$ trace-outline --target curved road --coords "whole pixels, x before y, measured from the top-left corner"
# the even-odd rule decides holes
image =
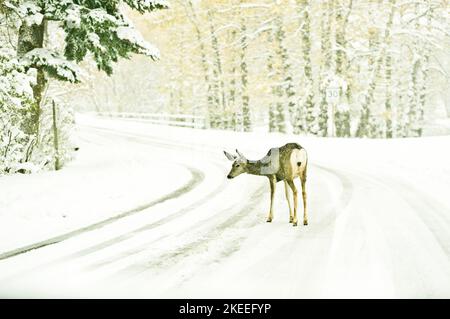
[[[81,128],[81,137],[90,142],[111,144],[118,139],[148,149],[149,155],[155,154],[186,167],[193,175],[187,184],[160,198],[103,221],[45,241],[0,254],[0,294],[7,292],[9,296],[78,297],[283,297],[450,297],[450,209],[422,195],[404,182],[322,164],[310,166],[308,185],[310,226],[293,228],[288,222],[288,213],[281,182],[277,190],[274,223],[265,223],[269,195],[267,181],[259,177],[247,176],[230,181],[225,178],[229,165],[223,158],[220,147],[181,143],[172,137],[154,136],[86,125]]]

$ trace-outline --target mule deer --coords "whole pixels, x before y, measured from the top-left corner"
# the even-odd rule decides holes
[[[307,151],[297,143],[289,143],[278,148],[274,148],[270,149],[266,156],[259,160],[255,161],[248,160],[243,154],[236,150],[237,156],[224,151],[226,157],[233,162],[231,170],[227,176],[228,180],[244,173],[268,177],[270,184],[271,194],[270,209],[267,222],[273,221],[273,205],[276,183],[280,181],[284,181],[285,187],[285,195],[288,203],[290,215],[289,221],[293,226],[297,226],[297,208],[298,204],[297,193],[297,189],[294,182],[295,177],[299,177],[301,181],[302,192],[304,211],[303,224],[308,225],[307,216],[306,187],[307,159]],[[289,191],[289,186],[293,192],[294,202],[294,208],[293,213],[290,200]]]

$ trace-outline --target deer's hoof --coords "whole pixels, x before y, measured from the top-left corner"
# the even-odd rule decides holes
[[[308,221],[306,220],[305,219],[303,223],[305,226],[308,225]]]
[[[292,216],[289,220],[289,223],[293,223],[293,219]]]
[[[269,223],[272,222],[272,218],[269,218],[265,221]]]
[[[297,221],[294,221],[293,224],[294,227],[297,226]]]

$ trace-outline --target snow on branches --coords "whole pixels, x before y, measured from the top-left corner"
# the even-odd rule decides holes
[[[112,74],[112,64],[117,62],[119,58],[128,58],[129,53],[145,54],[155,60],[159,58],[159,53],[157,49],[145,40],[121,12],[123,3],[133,9],[143,13],[168,7],[168,0],[134,0],[112,1],[88,1],[66,0],[6,0],[5,6],[16,13],[20,18],[21,23],[29,26],[40,25],[45,21],[58,21],[65,32],[64,57],[59,58],[78,62],[82,61],[89,52],[93,53],[93,57],[99,69]],[[55,69],[50,64],[49,69],[55,71],[50,73],[61,80],[76,81],[76,77],[69,66],[65,65],[61,68]],[[55,56],[51,55],[52,59],[54,62]],[[63,65],[60,60],[57,65]]]
[[[112,74],[112,64],[117,61],[120,57],[127,58],[130,53],[144,54],[155,60],[159,58],[159,53],[157,49],[145,40],[121,12],[119,4],[120,1],[108,5],[99,3],[66,4],[67,9],[62,9],[56,10],[66,33],[66,38],[65,55],[67,59],[74,60],[78,62],[84,59],[88,52],[93,53],[93,57],[99,69],[104,71],[108,74]],[[140,12],[151,11],[157,8],[167,8],[166,1],[123,1],[133,8]]]
[[[13,173],[21,169],[21,164],[26,158],[29,147],[32,142],[29,135],[27,134],[25,124],[29,117],[26,111],[31,104],[33,93],[32,88],[35,78],[32,70],[26,71],[19,61],[15,58],[13,50],[0,49],[0,142],[0,175],[5,172],[9,172]]]
[[[75,83],[79,81],[79,68],[74,64],[61,57],[55,52],[42,48],[38,48],[33,50],[29,52],[23,57],[21,62],[25,65],[29,67],[38,68],[43,68],[47,73],[60,80],[66,81],[70,82]]]
[[[144,39],[122,13],[125,4],[142,14],[158,9],[167,8],[168,4],[166,0],[123,0],[105,1],[71,0],[1,0],[0,5],[0,19],[7,18],[7,24],[0,23],[0,173],[29,172],[47,165],[52,162],[56,151],[61,161],[70,158],[67,133],[73,125],[73,116],[70,109],[58,108],[58,123],[60,147],[53,147],[53,134],[52,125],[56,125],[52,120],[50,102],[54,98],[47,95],[50,77],[66,82],[75,83],[80,81],[80,71],[75,62],[85,61],[87,56],[92,57],[99,69],[111,74],[115,63],[121,58],[127,58],[133,53],[146,55],[156,60],[159,56],[158,50]]]
[[[28,99],[32,99],[33,92],[32,89],[35,79],[35,70],[28,70],[27,73],[23,64],[18,59],[14,57],[14,53],[12,50],[4,49],[0,49],[0,102],[3,104],[13,104],[18,107],[22,106],[19,98]]]
[[[118,27],[116,31],[118,38],[124,41],[128,41],[135,49],[137,53],[143,54],[155,59],[159,58],[159,50],[155,47],[144,40],[140,33],[136,32],[134,28],[127,26]]]
[[[18,14],[22,17],[24,22],[28,25],[34,25],[34,24],[38,25],[42,23],[44,17],[42,13],[41,14],[41,9],[37,4],[30,1],[28,1],[19,5],[17,9]]]
[[[166,0],[125,0],[124,2],[128,4],[131,8],[135,9],[142,13],[148,11],[152,11],[156,9],[161,9],[168,8],[170,3]]]

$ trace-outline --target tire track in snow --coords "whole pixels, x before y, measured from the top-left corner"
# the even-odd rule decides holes
[[[218,238],[223,232],[237,223],[244,217],[251,205],[250,203],[238,212],[238,214],[228,219],[207,233],[206,239],[201,239],[188,245],[187,251],[198,251],[197,245],[204,248],[210,242]],[[68,256],[73,258],[83,256],[127,239],[132,237],[137,233],[155,228],[168,222],[180,216],[170,216],[159,221],[142,227],[127,234],[115,237],[111,241],[107,241],[81,251],[70,256]],[[97,131],[102,131],[125,137],[128,140],[133,140],[141,143],[142,140],[151,141],[152,146],[158,146],[177,150],[181,148],[192,150],[193,148],[188,146],[172,143],[162,143],[160,139],[155,140],[145,136],[134,136],[127,133],[123,134],[115,131],[106,129],[92,128]],[[184,214],[196,207],[194,203],[191,206],[176,213]],[[325,170],[332,174],[337,175],[335,171],[316,165],[320,168]],[[179,257],[176,260],[182,259],[182,253],[181,255],[176,252],[168,253]],[[260,195],[257,196],[253,195],[253,203],[260,199]],[[347,193],[346,199],[340,202],[347,202],[351,196]],[[239,247],[235,247],[229,254],[239,249]],[[216,190],[218,195],[223,188]],[[336,176],[342,181],[342,176]],[[343,188],[348,190],[348,186]],[[346,181],[342,184],[348,184]],[[140,210],[145,209],[145,207],[140,209]]]
[[[379,183],[380,183],[400,196],[403,200],[414,212],[423,211],[428,213],[418,214],[419,217],[430,231],[446,255],[450,258],[450,208],[441,204],[434,199],[418,190],[407,183],[391,177],[381,179],[373,176],[370,177]],[[385,184],[387,180],[389,180],[389,184]],[[403,190],[400,192],[397,190],[399,189]],[[395,189],[392,185],[396,185]],[[429,212],[433,212],[430,216]]]
[[[112,240],[101,243],[69,256],[73,258],[84,256],[88,254],[110,246],[121,241],[131,238],[134,235],[142,231],[153,229],[166,223],[187,213],[194,208],[198,207],[200,205],[191,205],[194,207],[188,207],[168,217],[156,222],[144,226],[127,234],[122,235],[112,239]],[[110,264],[119,260],[142,252],[148,249],[150,245],[168,237],[167,234],[144,244],[137,248],[130,249],[92,264],[84,268],[85,270],[92,271],[96,269]],[[316,167],[336,177],[342,185],[343,192],[342,193],[339,200],[339,208],[342,209],[348,204],[352,196],[353,190],[352,184],[345,174],[339,172],[339,171],[320,165],[312,164]],[[333,224],[336,217],[334,212],[334,218],[327,218],[324,223],[314,225],[325,229]],[[178,248],[175,250],[180,251],[185,250],[190,251],[196,245],[200,245],[198,241],[195,241],[185,247]],[[169,255],[173,254],[179,256],[183,255],[177,252],[170,252],[162,259],[167,258],[174,260],[176,260]],[[207,223],[216,217],[214,216],[206,220],[202,220],[201,223]],[[228,211],[233,208],[236,208],[237,204],[231,208],[226,209],[217,215]],[[209,234],[214,233],[220,225],[208,233]],[[231,218],[221,225],[226,225],[230,223]],[[215,192],[214,196],[218,194],[223,188],[223,187]],[[254,193],[249,200],[255,200]],[[336,206],[329,210],[335,211]],[[212,240],[210,235],[205,236],[211,240]],[[246,210],[248,206],[239,212],[241,212]],[[206,240],[199,240],[203,243]],[[211,198],[209,195],[205,197]],[[202,204],[200,200],[198,204]],[[234,224],[239,220],[235,220]],[[194,227],[199,229],[199,226]]]
[[[254,192],[247,203],[243,206],[232,216],[206,232],[200,239],[194,240],[189,243],[161,255],[151,261],[146,261],[138,264],[134,264],[118,271],[116,275],[129,277],[138,275],[151,270],[163,268],[166,269],[179,263],[186,257],[191,257],[193,254],[198,253],[207,248],[210,243],[215,240],[220,239],[223,234],[228,230],[235,230],[232,227],[256,210],[261,202],[261,197],[265,191],[265,187],[261,186]],[[252,227],[261,222],[257,215],[253,215],[254,217],[246,226],[242,232],[245,234],[245,229]],[[225,249],[227,257],[238,250],[240,245],[234,241],[232,247]],[[241,205],[239,203],[223,211],[227,212]],[[239,238],[241,241],[245,236]],[[211,216],[211,219],[216,218]]]
[[[136,208],[95,224],[40,242],[11,251],[0,255],[0,260],[8,258],[31,251],[32,250],[55,244],[88,231],[102,227],[115,221],[156,205],[164,202],[170,199],[174,199],[191,190],[204,180],[205,176],[201,171],[190,167],[183,164],[179,164],[190,170],[193,177],[188,183],[179,189],[148,204],[142,205]],[[33,268],[33,271],[50,266],[93,253],[131,238],[135,235],[155,228],[163,225],[191,211],[202,204],[206,198],[210,199],[218,195],[226,186],[226,180],[224,179],[220,186],[210,193],[187,207],[180,210],[173,214],[155,222],[143,226],[128,233],[120,235],[67,256],[64,256]],[[148,147],[154,147],[177,150],[181,147],[187,149],[191,149],[187,146],[176,143],[162,142],[158,139],[154,139],[146,136],[140,136],[127,133],[117,132],[113,130],[87,126],[84,127],[96,131],[94,134],[101,135],[105,135],[110,138],[112,134],[121,137],[128,141],[132,141],[142,145],[143,141],[152,143]],[[92,143],[96,142],[88,141]]]
[[[148,203],[146,203],[135,208],[131,209],[119,214],[81,228],[33,244],[28,245],[9,251],[0,254],[0,261],[9,258],[51,245],[59,243],[73,237],[105,226],[123,218],[130,216],[156,205],[176,198],[190,191],[203,181],[205,177],[201,171],[191,167],[185,166],[190,172],[192,177],[186,184],[172,192]]]
[[[432,217],[428,214],[418,214],[419,217],[430,231],[436,239],[436,240],[446,254],[446,255],[450,257],[450,232],[448,231],[450,227],[450,208],[446,207],[422,192],[413,187],[408,183],[399,180],[392,177],[384,177],[382,178],[367,174],[362,175],[358,173],[358,177],[373,183],[374,182],[399,195],[408,206],[411,207],[414,212],[421,211],[433,212],[434,217]],[[443,228],[447,226],[447,230]]]
[[[210,199],[215,197],[227,186],[226,179],[223,179],[221,184],[211,192],[201,198],[190,205],[175,212],[159,220],[145,225],[127,233],[115,237],[92,246],[62,258],[56,262],[63,261],[63,259],[70,259],[82,257],[126,240],[131,238],[139,233],[151,230],[163,225],[184,215],[205,203],[205,199]],[[132,140],[141,144],[144,138],[146,141],[151,140],[152,145],[156,144],[161,147],[177,150],[181,144],[176,144],[162,143],[145,136],[140,136],[128,135],[124,136],[121,132],[112,131],[105,129],[109,133],[113,133],[122,137],[128,140]],[[185,148],[190,149],[190,148],[183,145]],[[100,129],[98,130],[104,131],[104,129]]]
[[[216,197],[226,186],[225,180],[218,187],[208,194],[190,205],[173,213],[170,213],[168,216],[154,222],[150,223],[126,233],[107,240],[64,257],[59,260],[52,262],[55,263],[71,259],[82,257],[113,245],[124,241],[133,237],[134,236],[143,232],[149,231],[161,226],[184,215],[205,203],[205,199],[210,199]]]
[[[187,145],[182,143],[176,142],[170,139],[164,139],[160,137],[151,136],[147,135],[140,135],[135,133],[123,132],[116,131],[112,129],[107,128],[103,128],[87,125],[82,125],[82,127],[95,131],[100,134],[109,135],[113,134],[121,137],[127,140],[130,140],[143,145],[142,141],[151,142],[150,146],[158,146],[162,147],[166,149],[170,149],[178,151],[181,149],[191,151],[194,149],[194,144]],[[202,148],[203,151],[206,148],[201,146],[204,146],[200,144],[195,146],[197,148]]]
[[[73,237],[105,226],[123,218],[127,217],[146,209],[169,200],[177,198],[193,189],[204,180],[205,176],[200,170],[186,165],[180,164],[185,167],[190,171],[192,177],[186,184],[172,192],[161,197],[155,200],[119,214],[81,228],[41,241],[28,245],[23,246],[0,254],[0,261],[6,259],[48,246],[56,244]],[[152,141],[152,145],[157,144],[157,146],[172,149],[176,149],[176,144],[158,143]],[[86,126],[87,128],[114,133],[117,135],[123,135],[112,130],[102,129]],[[128,139],[132,138],[137,139],[140,137],[135,137],[123,136]]]
[[[162,269],[166,269],[182,262],[185,258],[190,257],[194,254],[200,254],[214,241],[223,239],[224,233],[228,230],[234,231],[233,227],[248,215],[250,215],[258,208],[257,204],[261,202],[261,197],[265,191],[263,187],[259,187],[251,196],[247,204],[241,208],[237,213],[223,222],[208,231],[203,235],[199,234],[201,238],[194,240],[171,251],[155,256],[153,260],[129,266],[117,272],[116,275],[123,275],[128,278],[133,277],[152,270]],[[328,173],[333,175],[340,181],[343,189],[339,199],[339,208],[344,209],[348,204],[352,196],[353,190],[353,186],[349,179],[343,174],[335,170],[319,165],[313,165]],[[248,234],[245,230],[254,226],[260,223],[259,218],[255,218],[246,225],[245,229],[230,242],[225,244],[225,247],[220,247],[220,251],[215,252],[222,258],[230,256],[240,248],[242,241],[246,238]],[[333,214],[332,218],[327,218],[326,222],[314,225],[323,228],[327,228],[333,224],[337,214]],[[110,260],[106,260],[97,264],[90,265],[86,270],[94,270],[98,267],[107,265]],[[239,206],[239,204],[223,210],[223,212],[227,212]],[[336,207],[332,207],[329,211],[335,211]],[[213,217],[201,223],[207,223]],[[187,277],[182,281],[190,279]],[[122,255],[119,257],[128,257]],[[114,261],[119,260],[117,257]]]
[[[343,188],[343,192],[340,197],[340,208],[345,208],[349,203],[352,197],[353,193],[353,185],[349,178],[348,179],[348,175],[344,173],[344,172],[337,169],[327,167],[322,165],[316,164],[311,164],[314,166],[335,176],[339,179],[341,183]]]
[[[413,219],[418,218],[415,225],[416,227],[420,224],[434,242],[436,246],[449,261],[450,253],[450,224],[449,219],[450,213],[450,209],[419,190],[403,180],[389,176],[384,176],[374,175],[368,172],[345,169],[338,169],[352,177],[353,176],[352,180],[358,180],[374,189],[385,192],[397,197],[392,204],[397,205],[401,203],[406,208],[402,210],[406,217],[413,215]],[[396,267],[392,268],[391,264],[394,260],[395,264],[400,263],[394,256],[383,261],[378,261],[380,271],[385,271],[388,276],[380,277],[380,280],[384,280],[395,289],[402,287],[402,283],[397,286],[397,282],[407,282],[411,279],[403,276],[403,271],[395,271]],[[396,230],[391,229],[390,232],[385,232],[384,237],[385,245],[396,244],[395,248],[388,252],[389,256],[398,252],[400,248],[399,244],[405,244],[405,242],[399,241],[392,242],[392,236],[396,236],[391,232]],[[380,222],[380,226],[384,223],[385,216],[380,217],[379,215],[371,215],[375,222]],[[389,204],[391,202],[386,202],[387,205],[383,212],[394,212]],[[433,286],[428,287],[426,282],[420,283],[433,291]],[[407,227],[400,223],[395,227]],[[383,226],[379,227],[383,230]]]
[[[92,264],[85,268],[87,270],[94,270],[98,268],[119,260],[142,252],[149,249],[149,245],[150,245],[161,240],[169,237],[171,235],[163,235],[151,241],[141,245],[139,248],[135,248],[121,253],[117,255],[107,258],[93,264]],[[228,212],[232,209],[238,207],[238,203],[232,206],[222,210],[218,213],[213,216],[208,218],[204,220],[199,221],[190,228],[190,232],[197,230],[205,226],[202,224],[207,224],[223,214]],[[250,199],[255,196],[256,190],[253,194]],[[227,219],[228,222],[231,218]],[[259,190],[261,191],[262,187]]]

